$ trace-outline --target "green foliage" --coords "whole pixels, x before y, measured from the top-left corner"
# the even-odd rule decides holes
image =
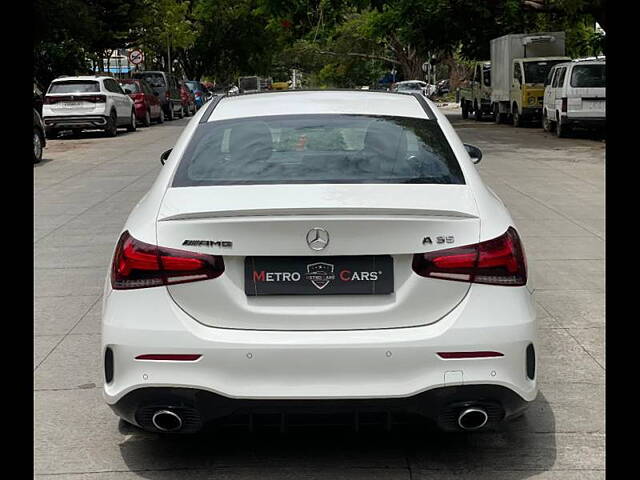
[[[190,1],[160,0],[143,0],[143,11],[139,31],[140,42],[145,51],[148,63],[154,58],[165,57],[165,65],[168,60],[165,55],[167,50],[186,49],[194,44],[200,33],[188,16],[190,5]]]
[[[91,74],[91,65],[86,59],[86,53],[81,45],[77,42],[73,40],[62,40],[58,42],[40,42],[34,50],[34,76],[45,89],[53,79],[63,74],[72,75]]]
[[[235,83],[240,75],[272,76],[279,81],[286,80],[292,68],[302,71],[305,85],[347,87],[370,85],[394,67],[400,79],[425,78],[420,66],[432,54],[440,61],[437,67],[438,79],[449,73],[459,79],[466,77],[464,59],[489,59],[489,40],[508,33],[560,30],[567,32],[567,53],[575,57],[604,52],[604,37],[593,29],[595,19],[605,29],[604,0],[455,0],[70,0],[34,0],[35,43],[34,48],[34,72],[43,84],[58,75],[85,71],[92,61],[98,63],[115,48],[142,47],[146,57],[146,68],[161,67],[170,45],[172,60],[176,58],[188,78],[209,78],[223,84]]]

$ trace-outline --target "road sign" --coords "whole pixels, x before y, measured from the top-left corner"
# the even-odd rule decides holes
[[[141,50],[137,49],[133,49],[129,54],[129,61],[135,65],[139,65],[144,60],[144,56]]]

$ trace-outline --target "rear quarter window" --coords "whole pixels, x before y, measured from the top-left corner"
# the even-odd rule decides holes
[[[268,184],[394,183],[465,184],[459,164],[446,138],[435,120],[383,116],[324,114],[320,115],[289,115],[247,118],[210,122],[199,125],[180,162],[172,186]]]

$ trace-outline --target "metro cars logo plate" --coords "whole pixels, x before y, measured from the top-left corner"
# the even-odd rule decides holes
[[[317,257],[245,257],[245,292],[247,296],[276,295],[327,295],[350,294],[389,294],[394,292],[393,265],[392,257],[388,255],[370,255],[366,256],[346,256],[322,257],[322,261]]]

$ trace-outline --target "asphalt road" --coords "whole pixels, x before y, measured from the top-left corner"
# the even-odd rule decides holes
[[[456,110],[444,108],[463,140],[479,146],[485,154],[478,170],[509,208],[524,239],[528,261],[536,283],[540,325],[539,364],[540,394],[525,416],[493,432],[450,435],[432,432],[375,431],[353,434],[341,429],[305,428],[283,434],[273,430],[251,434],[240,430],[221,435],[168,438],[135,430],[120,422],[101,399],[100,342],[100,312],[103,283],[116,238],[131,208],[143,196],[160,169],[159,153],[170,148],[188,120],[179,120],[111,138],[90,131],[80,136],[49,141],[42,163],[34,167],[34,304],[34,472],[38,479],[274,479],[533,479],[591,480],[604,478],[604,142],[590,137],[559,139],[536,128],[517,129],[488,122],[463,121]]]

